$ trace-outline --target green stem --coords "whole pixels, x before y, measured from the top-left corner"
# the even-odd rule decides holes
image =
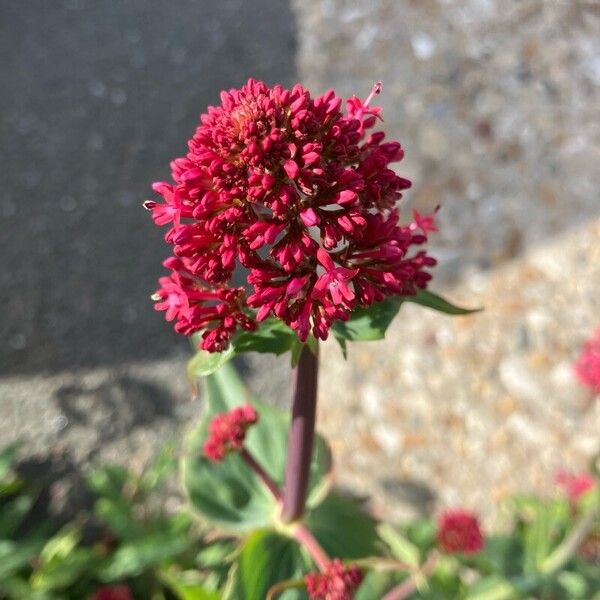
[[[300,588],[304,587],[304,580],[287,580],[274,584],[268,591],[265,600],[274,600],[275,597],[287,590],[296,588]]]
[[[545,575],[552,575],[559,571],[575,554],[594,526],[596,521],[600,516],[600,507],[595,503],[585,512],[566,538],[563,541],[544,561],[541,566],[540,572]]]

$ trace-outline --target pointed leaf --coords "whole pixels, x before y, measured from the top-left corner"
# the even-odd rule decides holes
[[[0,512],[0,539],[4,539],[11,538],[18,530],[23,520],[33,506],[35,500],[34,496],[26,494],[19,494],[14,498],[7,502],[2,504]]]
[[[420,552],[418,547],[411,542],[403,535],[387,524],[383,524],[378,529],[378,533],[383,540],[389,547],[393,555],[398,559],[408,565],[414,567],[418,566],[420,562]]]
[[[265,598],[270,588],[281,581],[293,579],[301,579],[310,569],[305,556],[296,542],[271,530],[258,530],[249,537],[242,550],[237,565],[237,573],[236,600],[254,600],[260,598]],[[305,593],[299,590],[290,589],[278,596],[278,600],[294,600],[306,597]]]
[[[43,546],[44,540],[32,539],[30,540],[24,540],[16,542],[5,540],[0,540],[0,582],[4,582],[10,577],[17,574],[21,569],[30,563],[32,559],[38,555]]]
[[[227,349],[222,352],[209,352],[202,350],[198,350],[194,356],[188,361],[187,368],[188,379],[194,383],[197,378],[204,377],[213,373],[235,356],[235,348],[231,344]]]
[[[233,342],[233,344],[237,353],[247,352],[272,353],[276,355],[280,355],[291,349],[294,343],[298,338],[295,332],[279,319],[273,318],[269,318],[262,322],[255,331],[246,331],[237,335]]]
[[[454,305],[439,295],[436,294],[427,290],[420,290],[415,295],[403,297],[405,301],[415,303],[449,315],[466,315],[482,311],[482,308],[465,308]]]
[[[222,596],[219,592],[210,589],[201,581],[197,572],[180,572],[174,568],[169,569],[163,569],[160,573],[160,578],[180,600],[220,600]]]
[[[354,600],[381,600],[384,596],[385,592],[389,591],[397,581],[392,573],[372,571],[367,574],[363,582],[355,594]]]
[[[375,520],[365,512],[359,502],[354,499],[346,497],[334,491],[318,506],[307,515],[305,523],[329,555],[344,559],[354,559],[374,556],[380,553],[381,545],[377,533]]]
[[[404,299],[395,295],[381,302],[375,303],[368,307],[364,308],[358,308],[353,311],[348,321],[339,321],[334,324],[332,328],[333,334],[338,341],[344,340],[353,341],[371,341],[383,339],[386,331],[392,321],[398,312]]]
[[[152,567],[158,567],[175,558],[187,549],[190,543],[188,537],[185,533],[175,534],[171,532],[165,533],[160,532],[148,534],[141,538],[124,543],[102,564],[98,571],[98,577],[105,582],[116,581],[129,577],[137,576]]]

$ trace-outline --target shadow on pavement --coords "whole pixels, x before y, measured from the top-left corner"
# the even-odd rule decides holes
[[[219,90],[242,84],[249,76],[289,84],[295,81],[296,32],[294,18],[288,2],[183,0],[174,3],[151,0],[99,3],[92,0],[33,1],[5,0],[0,6],[0,84],[7,93],[0,95],[0,224],[0,251],[4,266],[0,274],[0,299],[4,309],[0,318],[0,375],[109,365],[162,357],[187,343],[176,336],[149,302],[168,249],[140,203],[151,196],[151,182],[169,177],[169,160],[184,153],[199,116],[208,104],[217,102]]]

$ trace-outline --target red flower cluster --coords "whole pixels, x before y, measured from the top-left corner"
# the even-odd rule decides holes
[[[127,585],[121,585],[103,586],[97,590],[89,600],[133,600],[133,597]]]
[[[457,553],[473,554],[478,552],[483,548],[484,540],[477,517],[465,510],[451,510],[442,514],[438,522],[437,539],[438,544],[443,551],[450,554]]]
[[[238,451],[242,450],[247,430],[252,425],[258,421],[258,415],[254,408],[250,405],[246,405],[235,408],[228,412],[217,415],[211,421],[209,427],[209,436],[204,445],[203,450],[206,457],[216,462],[221,461],[229,451]]]
[[[576,474],[563,471],[559,471],[554,475],[555,482],[563,491],[572,503],[576,503],[582,495],[583,495],[594,488],[596,483],[595,478],[590,474],[586,473]]]
[[[356,567],[345,567],[339,559],[334,559],[329,564],[327,570],[323,573],[316,572],[310,573],[305,576],[305,582],[310,600],[352,600],[355,591],[362,581],[363,577],[361,570]]]
[[[153,188],[165,202],[145,202],[157,225],[171,225],[165,236],[175,255],[164,262],[172,274],[163,278],[154,297],[157,309],[166,311],[167,320],[176,320],[175,330],[186,335],[204,329],[201,347],[209,351],[223,351],[238,327],[249,330],[271,314],[285,321],[304,342],[311,331],[317,338],[325,339],[333,322],[347,319],[356,305],[367,306],[392,294],[410,295],[425,287],[431,275],[425,270],[436,263],[424,250],[411,252],[411,247],[425,244],[428,232],[436,229],[431,217],[418,217],[411,225],[401,225],[395,204],[411,182],[397,175],[388,165],[402,159],[404,153],[398,141],[384,141],[384,132],[366,133],[378,119],[381,109],[368,105],[380,84],[365,102],[355,97],[347,100],[345,113],[341,111],[342,101],[332,90],[314,99],[300,84],[288,89],[251,80],[240,89],[221,93],[221,107],[209,107],[189,144],[188,154],[171,162],[173,183],[155,183]],[[230,285],[235,268],[245,267],[250,291]],[[253,318],[250,308],[259,309]]]
[[[590,388],[596,394],[600,394],[600,326],[594,334],[584,345],[580,356],[574,367],[576,375],[582,384]]]

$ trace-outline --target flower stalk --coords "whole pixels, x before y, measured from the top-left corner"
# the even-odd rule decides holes
[[[318,368],[318,347],[315,343],[312,349],[305,345],[300,354],[298,362],[293,372],[292,387],[292,414],[288,440],[288,451],[283,499],[282,520],[287,523],[300,519],[303,515],[306,501],[314,442],[316,411]]]
[[[293,533],[294,538],[305,548],[321,572],[325,572],[330,562],[330,558],[313,535],[309,529],[300,523],[294,528]]]
[[[381,600],[404,600],[408,598],[414,593],[421,583],[425,581],[431,574],[437,565],[439,558],[439,552],[433,551],[422,566],[418,570],[414,572],[404,581],[388,592]]]
[[[600,514],[600,507],[596,505],[592,505],[582,516],[570,533],[556,549],[545,559],[540,568],[541,573],[548,575],[552,575],[560,571],[569,560],[575,555],[587,536],[593,528]]]
[[[281,501],[281,493],[274,481],[271,478],[261,465],[255,459],[245,446],[239,451],[242,458],[253,472],[255,473],[271,493],[277,501]]]

